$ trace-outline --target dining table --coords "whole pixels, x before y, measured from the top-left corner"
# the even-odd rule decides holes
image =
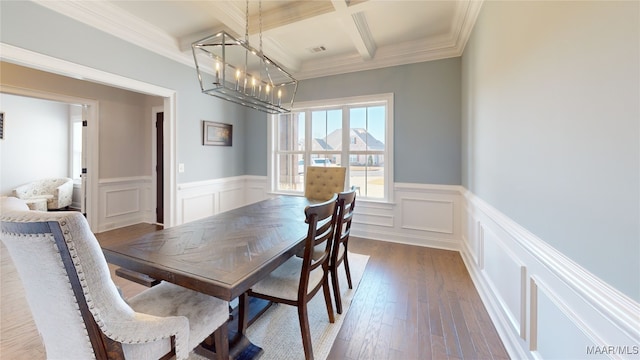
[[[156,280],[163,280],[228,301],[239,298],[239,305],[235,310],[237,318],[229,337],[229,356],[235,359],[255,358],[261,355],[262,349],[249,341],[245,334],[246,328],[250,322],[249,301],[243,294],[259,281],[303,248],[308,229],[305,219],[304,209],[315,202],[304,197],[296,196],[278,196],[176,226],[146,234],[134,239],[102,246],[107,261],[128,270]]]

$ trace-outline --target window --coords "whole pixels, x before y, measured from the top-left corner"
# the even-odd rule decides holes
[[[70,128],[71,132],[70,137],[70,162],[71,164],[69,177],[73,179],[76,183],[80,182],[82,171],[82,147],[83,139],[82,106],[76,105],[70,105]]]
[[[270,176],[273,191],[279,193],[304,193],[304,170],[307,163],[313,166],[347,166],[347,188],[354,186],[357,190],[359,198],[381,201],[391,201],[392,177],[392,164],[387,160],[392,159],[393,94],[381,95],[296,104],[296,108],[289,114],[273,116],[270,136],[272,153],[270,168]]]

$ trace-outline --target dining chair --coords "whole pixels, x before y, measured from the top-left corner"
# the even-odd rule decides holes
[[[45,347],[47,359],[186,359],[194,348],[204,341],[215,346],[217,359],[228,358],[227,323],[229,317],[228,302],[166,282],[162,282],[127,300],[122,298],[112,280],[108,266],[99,244],[81,212],[3,211],[0,220],[0,235],[16,268],[25,290],[26,298]]]
[[[307,236],[304,243],[304,254],[302,258],[294,256],[257,283],[247,292],[248,296],[259,298],[274,302],[281,303],[297,307],[304,351],[306,359],[313,359],[313,354],[311,336],[308,318],[307,304],[322,287],[330,323],[334,323],[334,317],[328,279],[328,267],[332,241],[334,236],[336,203],[337,195],[333,195],[327,202],[307,206],[305,213],[308,226]],[[314,250],[321,247],[325,250],[321,256],[316,258],[313,256]]]
[[[335,302],[336,302],[336,310],[338,314],[342,314],[342,308],[341,295],[339,287],[338,270],[340,264],[344,263],[345,271],[349,289],[353,288],[349,266],[348,257],[348,243],[355,204],[356,196],[356,188],[354,187],[346,192],[342,192],[337,195],[337,215],[335,227],[335,232],[329,264],[329,273],[331,277]]]
[[[304,196],[309,199],[324,201],[328,200],[335,194],[344,191],[346,170],[346,167],[334,167],[312,166],[308,166],[305,171],[305,183]]]

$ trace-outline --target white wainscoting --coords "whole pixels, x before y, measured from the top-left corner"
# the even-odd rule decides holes
[[[226,211],[248,204],[263,200],[267,198],[267,177],[249,176],[234,177],[204,181],[179,184],[177,194],[177,214],[178,224],[192,221]]]
[[[413,184],[400,183],[394,186],[394,204],[357,200],[351,235],[365,238],[459,251],[487,309],[511,357],[521,359],[564,358],[629,358],[637,355],[623,353],[637,351],[640,344],[640,305],[590,273],[461,186]],[[267,176],[240,176],[208,181],[178,184],[177,195],[177,220],[181,224],[271,197]],[[151,222],[155,215],[150,208],[154,200],[150,196],[152,187],[151,178],[138,178],[101,180],[100,185],[100,228],[105,230],[144,221]],[[598,355],[606,345],[617,347],[614,354]]]
[[[352,234],[357,237],[453,250],[460,250],[461,228],[461,187],[457,186],[396,183],[394,187],[394,203],[381,203],[356,199],[356,208],[352,225]]]
[[[123,178],[101,179],[98,185],[98,232],[101,232],[143,222],[154,223],[155,215],[153,187],[152,178],[150,177],[133,177]]]
[[[462,245],[461,253],[471,276],[511,356],[520,359],[560,359],[637,358],[640,344],[640,305],[584,269],[473,194],[466,192],[464,196],[465,200]],[[613,346],[617,348],[606,348],[607,355],[601,354],[604,346]]]

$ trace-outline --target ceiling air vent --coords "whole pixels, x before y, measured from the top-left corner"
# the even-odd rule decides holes
[[[317,53],[321,52],[326,51],[326,47],[324,46],[316,46],[318,47],[309,48],[308,50],[312,53]]]

